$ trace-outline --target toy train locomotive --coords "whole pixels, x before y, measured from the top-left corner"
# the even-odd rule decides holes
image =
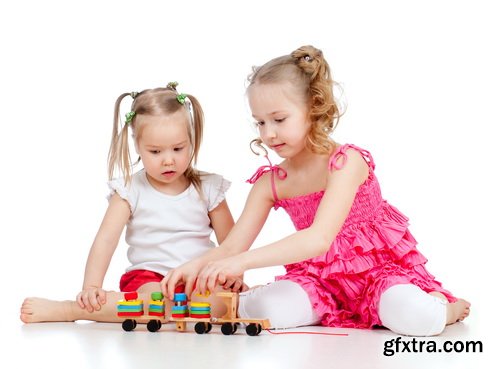
[[[270,323],[268,319],[244,319],[236,317],[236,312],[239,294],[231,292],[217,292],[216,296],[221,298],[227,309],[225,315],[219,318],[212,317],[210,303],[206,302],[188,302],[187,295],[182,292],[175,292],[170,318],[166,318],[165,300],[162,292],[153,292],[149,301],[147,314],[144,313],[144,303],[142,299],[138,299],[138,292],[129,292],[124,294],[124,299],[117,302],[118,316],[125,318],[122,324],[123,331],[131,331],[136,328],[138,319],[149,319],[147,326],[148,331],[155,332],[161,328],[162,324],[161,319],[176,323],[176,331],[186,331],[187,323],[195,323],[194,327],[195,333],[202,334],[210,332],[213,324],[221,325],[221,332],[225,335],[232,335],[237,331],[238,323],[246,323],[245,329],[247,334],[251,336],[259,335],[262,330],[270,328]]]

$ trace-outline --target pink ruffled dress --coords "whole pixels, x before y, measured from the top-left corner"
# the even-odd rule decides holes
[[[395,284],[413,284],[427,292],[438,291],[444,294],[450,302],[457,301],[455,297],[441,286],[424,266],[427,260],[416,248],[416,241],[408,229],[408,218],[382,198],[380,187],[374,172],[375,165],[369,152],[353,145],[347,144],[337,149],[330,159],[329,170],[340,170],[347,160],[346,152],[350,149],[357,150],[365,159],[369,167],[369,177],[359,188],[344,224],[330,248],[325,254],[301,262],[285,265],[286,273],[275,280],[289,280],[300,284],[308,294],[311,302],[323,325],[336,327],[369,328],[381,324],[378,314],[378,305],[381,293]],[[313,221],[324,191],[316,192],[292,198],[278,199],[274,185],[274,174],[283,179],[283,169],[276,166],[269,165],[260,168],[248,182],[254,183],[265,171],[270,171],[275,199],[274,209],[282,207],[288,214],[297,230],[308,228]]]

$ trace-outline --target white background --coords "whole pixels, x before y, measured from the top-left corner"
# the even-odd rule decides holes
[[[243,183],[263,162],[249,152],[247,143],[256,135],[245,101],[245,81],[252,67],[309,43],[323,50],[336,79],[343,87],[347,109],[333,138],[340,142],[351,142],[372,151],[384,197],[411,218],[411,230],[419,242],[419,249],[429,258],[428,269],[456,295],[467,298],[485,314],[478,322],[492,323],[497,291],[499,207],[498,182],[498,135],[500,90],[499,21],[492,1],[260,1],[97,1],[75,2],[50,0],[2,2],[0,80],[1,233],[3,260],[0,272],[9,315],[15,320],[23,297],[32,295],[60,299],[73,298],[80,289],[88,251],[107,206],[106,159],[111,130],[114,100],[120,93],[161,86],[172,80],[180,81],[179,90],[198,96],[206,113],[206,130],[198,168],[223,174],[233,182],[227,199],[236,219],[240,214],[250,185]],[[288,218],[282,210],[273,213],[255,246],[261,246],[293,231]],[[105,288],[115,289],[126,265],[126,244],[120,243],[105,280]],[[283,269],[279,267],[247,272],[249,284],[266,282]]]

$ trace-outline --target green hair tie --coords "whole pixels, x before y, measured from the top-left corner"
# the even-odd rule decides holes
[[[135,111],[131,111],[129,112],[125,115],[126,121],[125,119],[125,124],[129,124],[131,123],[133,119],[136,114],[136,112]]]
[[[187,97],[187,95],[183,93],[181,93],[177,95],[176,98],[179,103],[183,105],[185,104],[185,101]]]

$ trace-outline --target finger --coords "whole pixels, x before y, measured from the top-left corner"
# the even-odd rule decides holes
[[[90,297],[89,301],[93,308],[98,311],[99,310],[100,310],[101,305],[99,303],[97,299],[97,291],[95,291]]]
[[[107,304],[106,303],[106,299],[107,295],[105,291],[101,289],[99,289],[98,292],[98,299],[101,305]]]
[[[232,289],[235,284],[238,280],[237,278],[229,277],[223,285],[222,287],[225,289]]]
[[[242,284],[243,284],[241,280],[237,279],[231,287],[231,291],[234,292],[239,292],[241,290]]]
[[[160,283],[162,293],[163,293],[165,297],[166,295],[171,301],[173,297],[172,293],[173,293],[173,289],[172,287],[172,291],[170,286],[172,278],[172,273],[170,270],[165,276]]]
[[[194,286],[194,291],[199,293],[203,295],[206,293],[207,289],[207,276],[205,272],[199,274],[196,280],[196,286]]]
[[[244,292],[249,290],[249,287],[246,283],[242,282],[242,286],[240,290],[240,292]]]
[[[168,274],[166,278],[168,278],[166,282],[166,291],[168,296],[170,300],[173,300],[177,281],[175,274]]]
[[[160,287],[161,291],[164,296],[168,296],[168,292],[166,284],[165,277],[160,283]]]
[[[185,292],[187,296],[191,296],[191,295],[193,292],[194,288],[196,288],[195,281],[196,283],[196,278],[190,277],[189,277],[185,280],[184,285],[185,283]]]
[[[84,309],[85,308],[85,304],[84,306],[81,296],[81,293],[79,293],[76,298],[76,300],[77,304],[81,307],[80,308]]]
[[[80,298],[83,305],[83,308],[91,312],[89,309],[88,297],[86,292],[82,292]]]
[[[225,273],[221,272],[220,274],[219,272],[217,279],[216,277],[215,282],[214,289],[218,283],[218,285],[223,285],[227,282],[229,277],[227,277]]]
[[[168,276],[168,286],[167,291],[168,289],[168,295],[171,300],[174,298],[175,292],[177,286],[183,284],[182,280],[183,278],[182,274],[174,272]]]
[[[224,275],[218,272],[215,272],[209,277],[207,285],[208,290],[211,292],[215,291],[215,290],[218,285],[222,285],[225,283],[226,279]]]

